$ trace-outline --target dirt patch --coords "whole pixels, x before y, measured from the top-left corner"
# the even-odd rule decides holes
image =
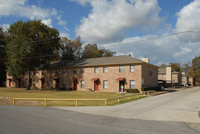
[[[44,105],[44,102],[42,101],[30,101],[20,100],[16,100],[15,103],[15,105],[19,105],[30,106],[40,106]],[[13,99],[9,97],[0,97],[0,105],[13,105]]]
[[[5,105],[12,105],[13,99],[9,97],[0,97],[0,104]]]

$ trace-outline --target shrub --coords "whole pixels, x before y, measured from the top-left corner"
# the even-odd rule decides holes
[[[128,93],[139,93],[141,92],[137,89],[126,89],[124,90]]]
[[[142,87],[142,91],[154,90],[159,91],[161,90],[161,87],[157,86],[159,87]]]

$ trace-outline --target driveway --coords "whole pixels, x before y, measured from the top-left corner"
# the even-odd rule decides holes
[[[200,87],[193,87],[195,88],[190,88],[171,93],[155,96],[150,97],[139,100],[124,104],[116,106],[112,106],[92,107],[85,107],[87,106],[81,107],[82,106],[76,107],[57,107],[55,108],[61,109],[68,110],[85,113],[96,115],[102,115],[112,117],[126,118],[133,119],[151,120],[160,121],[174,121],[178,122],[195,123],[200,123],[200,119],[198,116],[198,111],[200,111]]]

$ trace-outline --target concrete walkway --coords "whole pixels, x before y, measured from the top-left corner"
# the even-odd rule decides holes
[[[155,96],[150,97],[139,100],[124,104],[116,106],[112,106],[90,107],[86,106],[82,107],[81,106],[77,107],[55,107],[55,108],[74,111],[96,115],[102,115],[112,117],[128,118],[137,119],[147,120],[168,121],[174,121],[192,123],[200,123],[200,119],[198,116],[198,111],[200,111],[200,88],[198,87],[193,87],[195,88],[190,88],[171,93]]]

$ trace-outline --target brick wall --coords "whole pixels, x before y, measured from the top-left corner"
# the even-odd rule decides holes
[[[124,65],[124,72],[119,72],[119,65],[113,66],[108,66],[108,72],[106,73],[103,72],[103,66],[98,66],[98,73],[94,73],[94,67],[84,67],[84,72],[82,75],[81,71],[81,67],[72,67],[52,68],[48,70],[38,70],[34,72],[31,73],[32,87],[32,88],[36,88],[41,89],[42,87],[42,81],[44,81],[44,87],[42,88],[49,89],[55,89],[58,84],[60,88],[64,86],[66,87],[64,88],[74,88],[73,80],[77,79],[77,90],[80,91],[87,91],[90,89],[94,90],[94,81],[91,80],[94,78],[99,78],[99,91],[106,92],[119,92],[119,83],[118,78],[125,78],[125,85],[124,89],[129,89],[130,87],[130,80],[136,81],[135,82],[135,88],[141,90],[142,86],[142,77],[144,81],[144,86],[157,86],[158,76],[158,72],[156,67],[149,66],[148,64],[140,65],[142,64],[136,64],[135,66],[135,70],[134,72],[130,72],[130,65]],[[21,87],[26,87],[27,85],[27,75],[23,76],[21,76]],[[108,81],[108,88],[104,88],[103,83],[104,79]],[[9,79],[13,79],[11,78],[13,77],[7,76],[7,80],[6,84],[8,88],[9,86]],[[13,87],[17,87],[17,82],[15,79],[11,86]],[[83,79],[85,83],[84,88],[81,87],[81,82]],[[76,68],[77,72],[78,73],[74,74],[74,68]],[[149,72],[153,73],[150,77]],[[22,80],[24,84],[22,86]]]
[[[156,67],[152,67],[147,64],[144,64],[142,67],[142,73],[143,83],[143,87],[157,87],[158,85],[158,68]]]

